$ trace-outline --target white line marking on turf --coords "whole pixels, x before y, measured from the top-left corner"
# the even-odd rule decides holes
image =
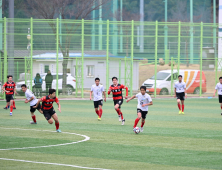
[[[73,144],[84,142],[89,140],[91,138],[89,137],[88,136],[74,133],[66,132],[62,132],[62,133],[74,135],[81,136],[85,138],[86,139],[82,139],[84,140],[68,143],[59,144],[53,145],[40,146],[32,147],[28,147],[16,148],[0,149],[0,151],[3,150],[15,150],[28,149],[43,148],[50,147],[61,146]],[[6,128],[0,127],[2,129],[13,129],[24,130],[33,131],[48,132],[57,133],[59,132],[46,130],[29,129],[11,128]]]
[[[108,170],[110,169],[97,168],[85,167],[74,165],[65,164],[55,163],[43,162],[39,162],[26,160],[12,159],[4,158],[0,158],[0,160],[14,161],[19,162],[33,163],[38,164],[54,165],[61,166],[72,167],[77,168],[88,169],[103,170]]]

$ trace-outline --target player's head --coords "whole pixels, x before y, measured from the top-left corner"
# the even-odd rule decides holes
[[[54,98],[56,95],[56,90],[54,89],[49,89],[49,94],[50,98]]]
[[[222,85],[222,77],[219,77],[219,80]]]
[[[179,81],[182,81],[182,75],[179,75],[178,77]]]
[[[118,78],[116,77],[112,77],[112,81],[114,85],[116,85],[118,81]]]
[[[9,82],[11,82],[13,77],[12,75],[8,75],[7,78]]]
[[[47,73],[50,74],[51,74],[51,71],[49,69]]]
[[[22,91],[25,92],[26,92],[27,88],[26,84],[22,84],[21,87]]]
[[[99,85],[100,81],[100,79],[99,78],[95,78],[95,82],[97,86]]]
[[[140,89],[141,93],[144,95],[146,92],[146,86],[141,86]]]

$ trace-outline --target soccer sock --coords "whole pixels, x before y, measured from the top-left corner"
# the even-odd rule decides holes
[[[123,116],[122,112],[120,112],[121,119],[123,120],[124,119]]]
[[[138,118],[135,119],[134,127],[133,127],[134,129],[137,125],[140,119]]]
[[[182,105],[182,112],[184,112],[184,105]]]
[[[99,110],[97,110],[96,113],[99,117]]]
[[[222,107],[221,105],[221,109],[222,111]]]
[[[181,110],[181,107],[179,102],[178,105],[179,110]]]
[[[59,121],[57,124],[55,121],[56,130],[60,129],[59,128]]]
[[[8,105],[6,103],[6,108],[8,108]],[[222,106],[221,105],[221,107],[222,107]]]
[[[10,109],[10,113],[14,112],[13,111],[13,106],[11,104]]]
[[[33,121],[36,123],[36,116],[34,116],[36,115],[32,116]]]
[[[116,109],[117,114],[120,115],[120,109],[118,109],[120,108]]]
[[[141,127],[143,127],[145,123],[145,121],[143,122],[141,122]]]
[[[15,107],[15,101],[13,99],[13,107]]]
[[[101,109],[98,111],[100,112],[99,117],[101,118],[103,110]]]

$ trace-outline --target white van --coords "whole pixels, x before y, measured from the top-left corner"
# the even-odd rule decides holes
[[[173,86],[178,80],[178,75],[183,75],[183,80],[186,84],[187,88],[187,93],[199,94],[200,88],[200,70],[180,70],[178,74],[177,70],[173,70]],[[166,95],[171,93],[171,74],[171,70],[161,70],[163,71],[159,71],[156,76],[156,94],[159,95]],[[152,94],[154,91],[155,76],[150,77],[152,78],[146,80],[142,85],[146,86],[147,88],[148,93]],[[206,92],[206,80],[204,72],[202,70],[202,91],[203,93]],[[174,88],[172,89],[173,91],[174,89]]]

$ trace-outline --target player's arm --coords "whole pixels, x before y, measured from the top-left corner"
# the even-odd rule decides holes
[[[31,102],[34,98],[34,96],[32,96],[28,101],[26,98],[25,103],[27,103]]]
[[[111,91],[111,85],[108,90],[108,95],[110,95]]]
[[[176,97],[176,88],[174,88],[174,97]]]
[[[122,84],[122,88],[126,90],[126,94],[125,99],[129,98],[128,97],[128,87],[123,85]]]
[[[184,90],[185,94],[185,98],[187,98],[186,85],[184,85],[184,88],[185,92]]]
[[[40,99],[39,99],[35,107],[34,105],[33,108],[37,108],[41,101],[42,103],[42,100]]]
[[[2,86],[2,93],[6,92],[10,92],[5,89],[6,83]]]
[[[16,89],[16,84],[14,84],[14,93],[17,94]]]
[[[143,106],[141,107],[149,106],[153,105],[153,102],[151,100],[149,103],[141,105]]]
[[[213,96],[214,98],[217,91],[217,89],[215,89]]]
[[[135,94],[134,96],[133,96],[126,101],[127,103],[131,100],[137,97],[136,96]]]
[[[92,91],[90,91],[90,100],[92,100]]]
[[[57,102],[59,112],[60,111],[61,113],[61,106],[59,102]]]
[[[104,100],[106,103],[106,92],[104,91],[103,90]]]

